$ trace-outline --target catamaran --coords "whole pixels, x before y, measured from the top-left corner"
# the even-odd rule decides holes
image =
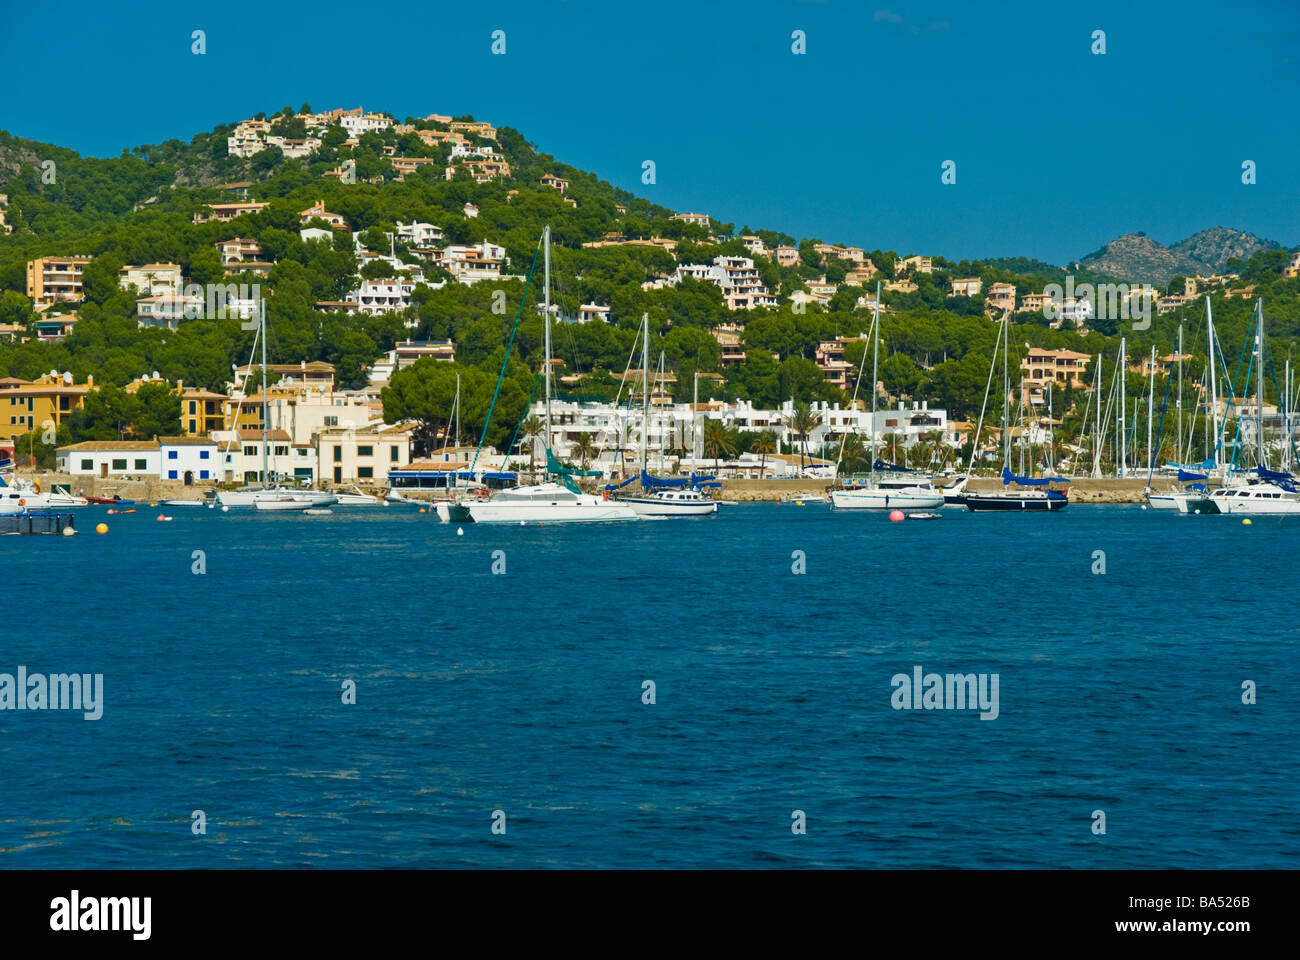
[[[1300,491],[1291,473],[1270,470],[1266,465],[1267,455],[1264,432],[1263,409],[1263,383],[1265,359],[1264,322],[1261,297],[1256,306],[1255,350],[1252,362],[1256,372],[1256,383],[1254,436],[1257,464],[1253,471],[1254,477],[1230,481],[1226,486],[1213,491],[1209,498],[1222,514],[1261,515],[1300,515]],[[1234,443],[1234,466],[1239,445]]]
[[[595,473],[599,471],[578,471],[561,465],[552,452],[552,416],[551,405],[552,383],[551,358],[550,249],[551,232],[548,224],[543,233],[544,257],[544,353],[543,376],[545,383],[545,432],[547,475],[554,475],[558,479],[499,490],[486,499],[457,505],[476,523],[529,523],[608,522],[637,519],[637,513],[627,504],[582,491],[573,479],[573,475]],[[498,381],[504,376],[509,357],[508,349]],[[486,436],[491,414],[490,410],[482,433]]]
[[[878,479],[876,475],[876,432],[875,427],[877,395],[879,327],[880,283],[878,280],[870,336],[873,346],[873,370],[870,386],[871,391],[870,452],[871,465],[867,483],[859,485],[854,483],[831,490],[832,506],[837,509],[916,510],[930,510],[944,506],[944,494],[935,487],[928,476],[920,478],[903,473],[888,474]],[[864,351],[854,392],[854,404],[865,364]]]

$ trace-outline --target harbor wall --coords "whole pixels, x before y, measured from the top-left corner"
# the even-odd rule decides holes
[[[738,479],[722,478],[721,498],[742,501],[779,501],[787,498],[812,495],[826,495],[830,484],[824,480],[794,479]],[[1074,480],[1069,484],[1069,498],[1072,503],[1140,503],[1145,502],[1146,478],[1131,479],[1099,478],[1086,478]],[[1002,481],[996,477],[975,477],[970,480],[967,488],[975,492],[990,492],[1003,489]],[[1173,492],[1180,488],[1176,482],[1167,478],[1154,478],[1150,485],[1155,492]]]

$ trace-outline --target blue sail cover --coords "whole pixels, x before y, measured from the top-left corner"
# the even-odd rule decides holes
[[[1003,485],[1015,484],[1027,486],[1045,486],[1055,483],[1069,483],[1068,479],[1059,477],[1046,477],[1038,478],[1020,477],[1013,474],[1008,467],[1004,467],[1002,474]]]
[[[1204,473],[1186,471],[1180,467],[1178,471],[1178,481],[1181,483],[1192,481],[1199,481],[1208,479],[1208,475]]]
[[[672,488],[685,487],[690,481],[685,477],[655,477],[642,470],[640,478],[641,486],[645,489],[651,489],[659,487],[666,488]]]

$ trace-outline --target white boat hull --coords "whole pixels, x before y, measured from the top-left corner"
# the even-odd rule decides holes
[[[1275,516],[1300,515],[1300,497],[1269,485],[1268,493],[1254,487],[1236,489],[1232,488],[1216,490],[1209,498],[1222,514],[1253,516]],[[1260,489],[1266,485],[1259,485]]]
[[[327,499],[265,496],[261,499],[257,499],[253,503],[254,508],[260,511],[302,511],[327,506],[336,502],[335,498],[331,497]]]
[[[647,498],[622,498],[617,502],[629,505],[638,516],[702,516],[717,513],[717,503],[713,501],[693,502],[689,501],[677,502]]]
[[[838,509],[851,509],[906,510],[910,509],[927,510],[943,507],[945,501],[942,493],[910,489],[884,490],[865,488],[864,489],[838,490],[832,492],[832,505]]]

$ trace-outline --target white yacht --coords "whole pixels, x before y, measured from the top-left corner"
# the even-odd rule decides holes
[[[265,491],[251,503],[255,509],[261,511],[302,511],[324,507],[338,502],[336,497],[329,495],[323,497],[311,498],[297,496],[291,491]]]
[[[78,495],[72,494],[66,485],[56,485],[46,496],[47,503],[52,508],[58,509],[87,506],[89,502],[86,498]]]
[[[1300,496],[1272,483],[1254,483],[1246,485],[1223,487],[1213,491],[1208,498],[1221,514],[1260,515],[1300,515]]]
[[[641,493],[618,497],[617,502],[629,505],[638,516],[700,516],[717,513],[718,503],[698,489],[687,487],[645,491]]]
[[[861,486],[848,486],[832,491],[832,505],[838,509],[911,509],[926,510],[942,507],[945,502],[944,493],[927,478],[880,476],[869,484]]]
[[[545,482],[496,491],[486,500],[466,504],[469,515],[475,523],[544,523],[612,521],[637,519],[637,514],[630,505],[616,500],[608,500],[594,494],[577,492],[562,483]]]
[[[337,492],[333,495],[337,504],[341,506],[364,506],[387,505],[387,501],[375,496],[366,494],[354,485],[353,492]]]
[[[30,484],[12,477],[0,476],[0,514],[20,514],[47,510],[51,507],[46,494],[36,492]]]

